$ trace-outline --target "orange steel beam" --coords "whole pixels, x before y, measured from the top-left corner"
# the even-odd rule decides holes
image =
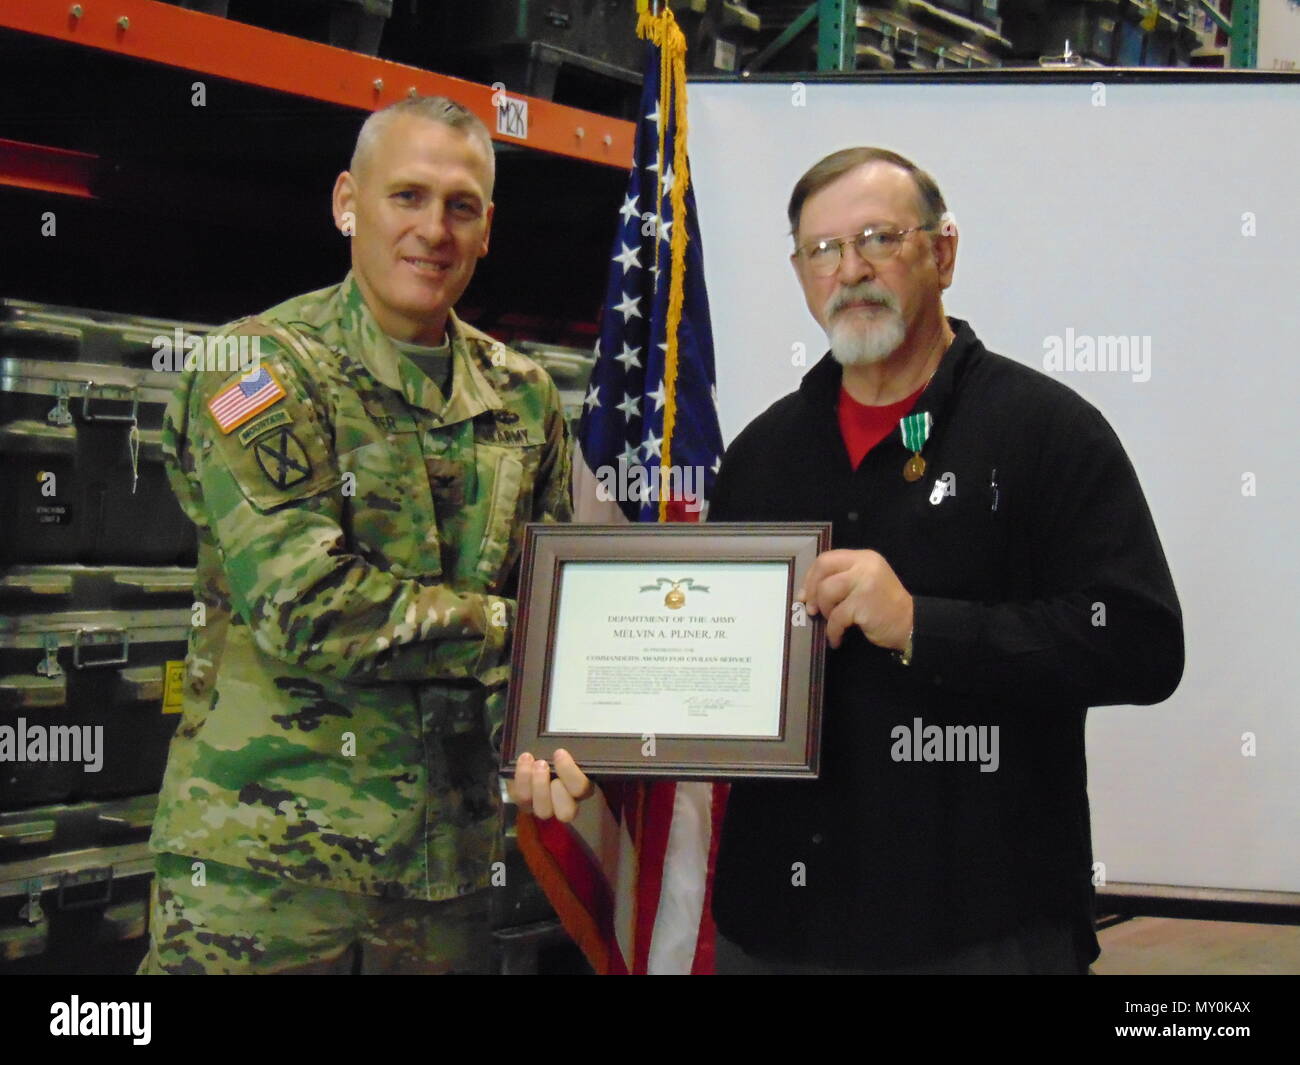
[[[4,0],[0,5],[0,26],[122,55],[363,110],[374,110],[410,94],[451,96],[476,114],[499,141],[626,169],[632,162],[634,125],[630,122],[511,93],[503,101],[494,88],[149,0]],[[523,101],[527,114],[527,136],[513,136],[498,126],[498,102],[507,106],[508,128],[518,129],[520,107],[510,101]]]
[[[90,154],[0,138],[0,185],[5,185],[90,199],[96,198],[91,191],[92,180],[100,158]]]

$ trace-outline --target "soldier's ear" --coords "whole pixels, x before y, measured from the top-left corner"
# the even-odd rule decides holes
[[[356,214],[356,182],[351,172],[343,171],[337,177],[332,194],[332,212],[335,225],[344,236],[351,236],[355,234]]]
[[[494,203],[488,203],[484,216],[485,225],[478,257],[481,258],[487,254],[489,247],[489,241],[492,221],[494,213]]]

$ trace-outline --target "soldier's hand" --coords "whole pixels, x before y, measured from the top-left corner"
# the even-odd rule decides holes
[[[578,803],[595,794],[595,785],[582,771],[569,753],[562,748],[554,752],[555,779],[551,778],[549,765],[543,760],[537,760],[529,753],[521,753],[516,762],[515,775],[510,784],[511,796],[522,811],[529,812],[541,819],[555,818],[562,822],[571,822],[576,816]]]
[[[795,598],[805,603],[809,615],[821,614],[827,620],[826,635],[831,646],[838,649],[846,630],[856,624],[870,642],[888,649],[903,650],[913,627],[913,601],[888,562],[875,550],[841,550],[825,551],[814,561]]]

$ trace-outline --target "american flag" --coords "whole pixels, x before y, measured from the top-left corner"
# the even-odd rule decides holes
[[[209,401],[208,407],[223,434],[228,433],[257,413],[273,404],[285,395],[283,388],[266,367],[260,367],[255,375],[242,377],[220,392]]]
[[[651,16],[643,7],[637,32],[647,39],[646,70],[631,173],[614,243],[597,357],[584,405],[574,461],[575,520],[586,522],[701,520],[700,500],[687,498],[683,488],[707,498],[724,452],[716,411],[714,360],[701,248],[685,150],[685,42],[670,11]],[[599,974],[712,973],[714,944],[710,891],[726,787],[699,782],[658,781],[646,784],[605,782],[598,796],[581,804],[572,825],[519,816],[519,846],[569,932]],[[630,484],[652,484],[660,490],[612,500],[597,486],[624,485],[638,466],[656,479],[636,475]],[[667,469],[699,471],[699,477],[666,478]]]

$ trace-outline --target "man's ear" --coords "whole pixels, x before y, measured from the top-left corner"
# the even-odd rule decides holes
[[[332,212],[335,225],[345,236],[354,236],[356,227],[356,183],[352,173],[343,170],[337,177],[332,194]]]
[[[945,223],[941,231],[932,238],[932,245],[938,276],[943,289],[950,287],[954,276],[956,255],[959,238],[956,227]]]
[[[490,202],[487,206],[484,217],[485,225],[481,245],[477,256],[480,258],[484,257],[488,252],[489,248],[489,241],[492,221],[494,214],[494,202]]]

